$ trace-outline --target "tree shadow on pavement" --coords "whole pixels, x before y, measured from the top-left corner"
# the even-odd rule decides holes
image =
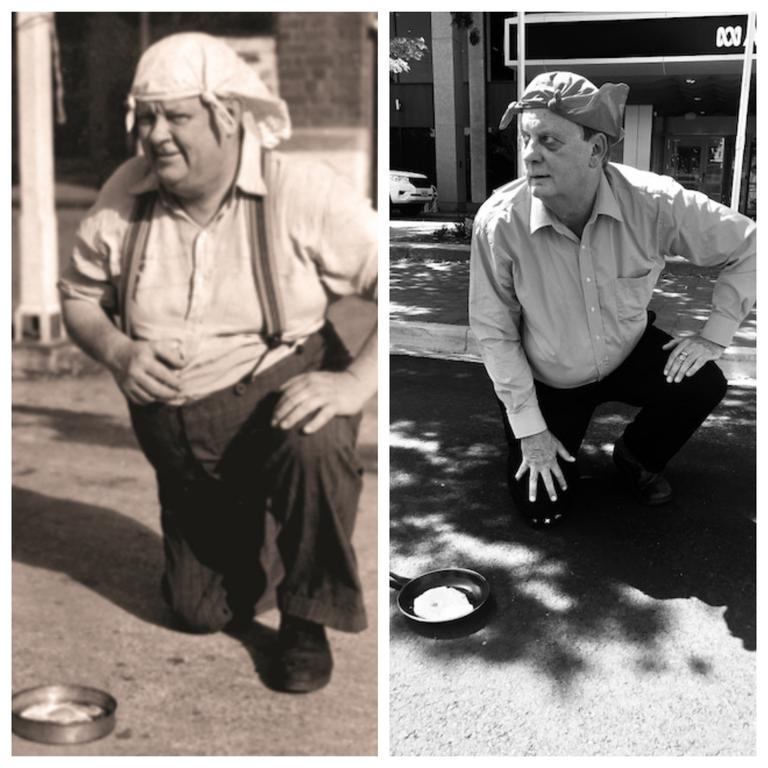
[[[465,325],[468,321],[467,302],[466,297],[469,278],[469,266],[467,261],[450,261],[398,259],[391,262],[389,271],[390,275],[390,299],[389,312],[391,320],[400,321],[435,322]]]
[[[657,312],[659,319],[657,324],[671,334],[696,333],[710,315],[712,293],[719,273],[719,268],[701,267],[685,261],[679,261],[667,264],[654,290],[649,309]],[[753,308],[735,333],[733,344],[743,347],[756,347],[756,309]]]
[[[665,600],[692,596],[712,606],[725,606],[724,618],[730,631],[750,651],[755,648],[754,392],[734,390],[670,466],[668,474],[676,491],[675,501],[661,508],[643,508],[624,492],[612,465],[609,451],[633,411],[612,406],[602,408],[596,415],[578,460],[583,480],[579,511],[558,528],[538,532],[528,527],[513,513],[506,487],[506,446],[492,390],[481,365],[392,358],[390,383],[392,447],[391,452],[390,535],[393,570],[412,576],[435,568],[461,566],[476,569],[488,578],[497,606],[496,615],[482,631],[461,640],[424,645],[427,652],[453,658],[468,654],[497,663],[527,659],[565,688],[591,663],[579,651],[583,641],[618,642],[631,646],[634,662],[641,671],[652,671],[665,665],[657,649],[672,623]],[[393,640],[412,631],[393,605],[390,625]]]

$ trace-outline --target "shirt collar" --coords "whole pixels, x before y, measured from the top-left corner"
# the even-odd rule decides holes
[[[593,211],[593,215],[595,219],[602,214],[623,222],[624,220],[612,188],[605,172],[603,172],[600,183]]]
[[[263,177],[262,160],[262,149],[258,140],[250,131],[244,130],[240,161],[235,186],[239,190],[245,193],[255,195],[266,195],[267,191]],[[160,186],[158,178],[147,161],[145,173],[129,190],[132,195],[139,195],[149,191],[158,190]]]
[[[602,173],[596,196],[592,214],[589,220],[595,220],[601,214],[611,217],[622,223],[624,220],[606,174]],[[561,229],[563,225],[546,207],[540,199],[531,195],[531,201],[529,222],[531,235],[545,226],[550,226],[557,230]]]

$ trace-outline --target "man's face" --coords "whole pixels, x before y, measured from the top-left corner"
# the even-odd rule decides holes
[[[521,137],[523,144],[523,157],[528,182],[532,195],[539,198],[546,204],[577,203],[595,191],[585,181],[596,166],[592,159],[592,141],[584,141],[582,127],[546,109],[524,110],[521,120]]]
[[[145,153],[164,188],[181,198],[190,199],[202,196],[217,185],[224,168],[231,168],[231,153],[238,151],[237,143],[215,131],[213,114],[197,97],[153,102],[139,102],[136,109],[136,120],[138,135]]]

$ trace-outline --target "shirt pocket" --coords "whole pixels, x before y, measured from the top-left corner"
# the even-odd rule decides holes
[[[652,297],[654,288],[662,268],[659,264],[654,266],[642,275],[629,277],[617,277],[615,283],[615,290],[617,314],[620,319],[633,319],[643,315],[646,311]]]

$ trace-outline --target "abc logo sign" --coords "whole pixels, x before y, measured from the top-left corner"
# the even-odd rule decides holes
[[[721,48],[725,47],[727,48],[740,47],[742,44],[742,26],[719,26],[716,32],[716,47]]]

